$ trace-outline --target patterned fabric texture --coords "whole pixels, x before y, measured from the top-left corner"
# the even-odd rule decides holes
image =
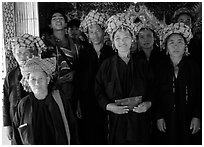
[[[26,63],[22,68],[21,66],[21,72],[23,76],[23,77],[27,77],[28,74],[35,71],[43,71],[49,76],[51,76],[54,71],[55,71],[56,67],[56,60],[55,56],[54,58],[48,58],[42,59],[39,57],[35,57],[31,59],[28,59]]]
[[[44,43],[39,37],[30,35],[31,34],[24,34],[18,37],[14,37],[10,39],[10,48],[12,51],[16,48],[23,48],[21,47],[33,50],[32,52],[33,52],[35,56],[39,56],[40,58],[42,50],[46,49],[47,48]]]
[[[97,12],[97,10],[93,10],[88,13],[88,14],[81,23],[80,26],[80,30],[84,32],[86,35],[87,37],[88,35],[88,27],[92,25],[97,24],[102,28],[105,28],[105,23],[108,17],[108,15],[104,13]]]
[[[165,44],[167,40],[166,39],[172,34],[180,34],[186,39],[187,45],[190,41],[190,40],[193,36],[192,32],[191,31],[190,27],[189,27],[183,23],[173,23],[169,25],[164,28],[163,31],[162,35],[160,37],[160,42],[161,40],[160,44],[163,49],[165,48]]]
[[[117,14],[112,16],[107,20],[106,25],[107,23],[107,27],[106,31],[109,35],[109,36],[112,41],[114,36],[112,35],[119,29],[126,28],[131,32],[133,37],[135,37],[135,35],[136,23],[135,25],[131,19],[130,15],[128,15],[125,13],[119,13]]]

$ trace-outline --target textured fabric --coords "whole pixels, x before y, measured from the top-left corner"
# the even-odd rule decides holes
[[[23,35],[16,37],[11,38],[10,40],[11,50],[14,51],[16,47],[17,48],[25,48],[33,50],[31,51],[35,53],[36,51],[36,55],[34,56],[41,56],[41,54],[42,50],[46,49],[46,47],[42,40],[39,37],[28,34],[23,34]]]
[[[27,74],[28,74],[35,71],[43,71],[49,76],[55,71],[56,67],[56,59],[54,58],[48,58],[42,59],[38,57],[34,57],[36,58],[28,59],[25,65],[21,68],[21,72],[24,78],[25,76],[26,78]]]
[[[113,40],[113,34],[120,28],[126,28],[132,33],[133,39],[135,36],[135,31],[136,27],[135,29],[136,25],[132,22],[130,15],[128,15],[125,13],[119,13],[117,14],[112,16],[108,19],[106,23],[107,25],[106,32],[110,35],[110,39]]]
[[[189,44],[191,38],[193,38],[193,35],[191,31],[190,27],[189,27],[183,23],[174,23],[176,24],[171,23],[171,24],[165,27],[164,28],[161,35],[160,36],[160,42],[161,40],[160,44],[162,48],[165,48],[165,44],[167,40],[166,40],[168,37],[169,36],[172,34],[176,33],[177,34],[181,34],[186,40],[188,45],[188,42]]]
[[[80,30],[84,32],[86,35],[87,37],[88,35],[88,27],[95,24],[101,25],[99,26],[103,28],[105,27],[105,21],[106,21],[108,17],[105,13],[101,13],[95,10],[91,10],[93,11],[90,11],[83,21],[81,22],[80,26]]]

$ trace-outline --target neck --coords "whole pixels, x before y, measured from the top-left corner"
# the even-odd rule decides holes
[[[129,62],[130,58],[130,52],[126,53],[118,53],[119,57],[127,64]]]
[[[61,40],[63,40],[65,37],[65,30],[57,30],[53,31],[54,36],[58,39]]]
[[[182,58],[183,57],[178,57],[170,56],[170,58],[174,65],[178,65]]]
[[[144,52],[146,56],[147,60],[149,60],[151,53],[153,49],[153,47],[149,47],[151,48],[147,48],[143,49]]]
[[[102,43],[98,43],[100,44],[93,44],[93,46],[96,51],[100,51],[104,44]]]
[[[34,95],[38,100],[42,100],[45,99],[48,94],[48,91],[47,90],[42,92],[36,93],[34,93]]]

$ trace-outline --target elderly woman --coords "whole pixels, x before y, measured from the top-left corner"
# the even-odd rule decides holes
[[[108,116],[108,129],[109,135],[108,134],[109,144],[148,144],[150,127],[149,115],[148,110],[151,106],[151,98],[148,94],[149,74],[147,65],[145,61],[130,55],[131,46],[134,38],[134,28],[135,26],[124,13],[115,15],[108,19],[107,24],[108,26],[107,31],[110,35],[110,39],[112,40],[113,46],[117,51],[117,55],[104,61],[99,70],[96,77],[95,92],[99,103],[102,109],[107,112]]]
[[[55,69],[56,65],[56,60],[52,58],[43,59],[39,58],[34,58],[27,61],[27,62],[21,70],[23,77],[24,81],[24,85],[28,84],[28,90],[32,92],[27,96],[22,99],[19,103],[15,117],[15,125],[18,129],[23,144],[40,145],[47,145],[70,144],[77,144],[76,134],[77,134],[75,124],[76,123],[69,103],[64,103],[66,102],[62,94],[57,90],[53,90],[50,88],[48,88],[51,81],[51,76]]]
[[[189,27],[182,23],[174,23],[176,24],[171,24],[165,28],[161,37],[162,41],[162,45],[166,50],[168,58],[159,65],[159,72],[157,75],[157,91],[158,89],[156,108],[157,106],[157,125],[160,132],[161,130],[161,138],[159,138],[161,144],[193,144],[192,139],[197,136],[196,134],[198,134],[201,126],[200,119],[201,121],[201,72],[197,64],[193,60],[188,57],[188,50],[187,46],[189,42],[192,37],[191,31]]]
[[[16,128],[14,127],[13,122],[14,115],[16,111],[17,105],[21,98],[25,97],[28,93],[24,90],[20,83],[22,76],[20,71],[22,66],[24,65],[27,60],[28,59],[34,56],[40,56],[41,50],[43,48],[45,48],[45,46],[40,38],[38,37],[33,36],[29,34],[24,34],[20,36],[12,38],[10,41],[10,48],[12,51],[13,55],[16,60],[18,64],[18,66],[11,70],[7,75],[4,82],[3,91],[4,96],[3,99],[3,124],[7,129],[7,135],[12,144],[22,144],[20,137]]]
[[[79,68],[77,80],[78,80],[77,85],[77,96],[79,100],[79,107],[81,111],[76,111],[81,113],[81,117],[80,121],[81,143],[84,144],[107,144],[107,137],[105,127],[105,114],[98,105],[94,92],[94,87],[95,77],[98,70],[103,61],[114,54],[114,52],[111,46],[106,45],[104,38],[105,22],[107,19],[106,14],[93,10],[89,12],[89,13],[81,23],[80,26],[81,29],[86,35],[89,40],[89,43],[86,43],[84,47],[80,52],[79,61]]]

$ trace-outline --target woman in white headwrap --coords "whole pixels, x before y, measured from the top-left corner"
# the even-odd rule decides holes
[[[21,71],[24,80],[23,85],[26,86],[31,93],[27,96],[20,100],[18,105],[17,110],[14,121],[15,125],[19,132],[23,144],[38,145],[44,145],[77,144],[77,135],[76,124],[75,119],[70,106],[65,100],[64,95],[58,90],[53,90],[49,85],[52,75],[55,70],[56,66],[56,58],[50,58],[42,59],[38,57],[37,58],[33,58],[27,61],[26,64],[22,67]]]
[[[22,144],[20,137],[17,130],[14,126],[13,123],[13,119],[16,109],[19,100],[28,94],[27,92],[23,90],[23,88],[20,83],[22,76],[20,72],[21,68],[29,58],[31,58],[34,56],[40,56],[41,54],[41,49],[46,48],[43,42],[39,37],[33,36],[29,34],[23,34],[23,35],[16,37],[10,39],[10,47],[8,51],[9,52],[11,52],[18,64],[17,67],[13,68],[7,75],[5,78],[3,89],[4,98],[3,99],[3,126],[6,127],[8,139],[11,141],[11,144]]]
[[[131,56],[130,51],[134,40],[135,32],[134,34],[135,25],[126,14],[120,13],[109,18],[107,22],[108,27],[106,31],[108,32],[114,48],[118,53],[114,56],[104,61],[99,70],[96,77],[95,91],[99,104],[103,110],[107,112],[108,116],[108,138],[109,144],[149,144],[150,123],[149,112],[148,110],[151,106],[151,97],[148,93],[148,86],[149,76],[148,67],[145,61],[139,59],[134,56]]]
[[[202,96],[201,87],[202,87],[201,80],[201,71],[196,63],[188,57],[188,44],[192,36],[191,30],[188,26],[183,23],[174,23],[176,24],[171,24],[165,27],[163,31],[163,35],[161,37],[161,43],[162,47],[166,49],[167,55],[167,59],[160,63],[156,79],[157,85],[157,95],[156,100],[157,116],[157,126],[159,131],[161,131],[161,135],[158,139],[160,144],[195,144],[192,139],[198,137],[197,135],[200,131],[201,123],[200,124],[201,116],[201,94]],[[198,141],[201,142],[201,140]]]

